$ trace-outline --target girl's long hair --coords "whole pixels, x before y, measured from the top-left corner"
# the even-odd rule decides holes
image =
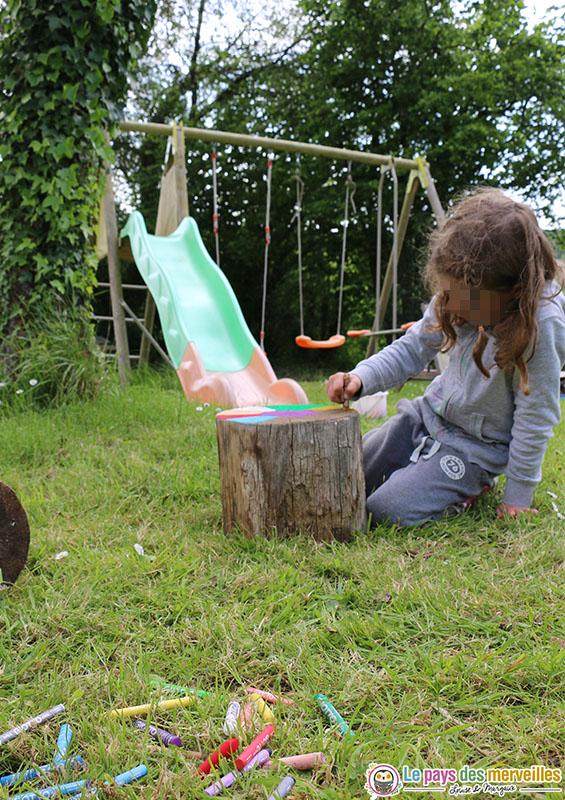
[[[528,373],[526,364],[535,351],[538,329],[535,315],[546,282],[555,279],[563,286],[565,275],[562,265],[557,261],[550,243],[540,228],[532,210],[524,204],[514,201],[497,190],[485,189],[465,198],[452,209],[443,225],[432,233],[427,263],[424,269],[424,279],[431,291],[438,294],[435,311],[438,322],[434,329],[443,331],[445,338],[441,350],[446,353],[454,346],[457,335],[455,329],[466,321],[446,308],[450,292],[439,290],[440,277],[449,277],[465,285],[511,294],[503,319],[494,326],[493,333],[497,346],[494,363],[500,368],[518,368],[520,375],[520,388],[528,394]],[[473,354],[475,363],[486,378],[490,377],[490,370],[482,364],[482,356],[489,338],[481,326]]]

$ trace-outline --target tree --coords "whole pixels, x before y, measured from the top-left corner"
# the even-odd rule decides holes
[[[3,33],[0,42],[0,86],[2,101],[0,120],[3,134],[0,146],[0,253],[2,261],[0,276],[0,331],[4,331],[40,311],[88,306],[95,281],[96,262],[92,244],[100,197],[104,186],[104,160],[112,157],[103,132],[114,130],[126,92],[128,68],[146,43],[153,21],[156,3],[143,0],[99,0],[95,3],[69,0],[58,8],[37,0],[9,0],[0,10]]]
[[[563,58],[563,22],[528,30],[521,1],[493,0],[489,3],[412,0],[299,0],[300,16],[289,14],[283,5],[276,7],[279,20],[246,46],[236,37],[220,46],[204,36],[215,12],[209,2],[191,3],[193,34],[181,68],[171,66],[165,87],[157,79],[149,91],[151,118],[163,122],[161,102],[174,100],[174,116],[194,124],[411,157],[418,154],[428,158],[444,205],[457,193],[482,182],[520,190],[548,205],[556,194],[565,150]],[[234,148],[219,148],[222,252],[222,266],[231,281],[253,332],[259,329],[264,205],[264,168],[260,155]],[[320,338],[335,332],[345,164],[302,158],[301,167],[306,184],[304,199],[304,250],[307,333]],[[271,334],[270,355],[303,363],[313,355],[298,353],[292,341],[298,325],[296,257],[296,232],[291,223],[294,201],[294,157],[277,155],[274,168],[270,301]],[[350,228],[343,327],[365,327],[373,319],[377,170],[353,165],[358,213]],[[423,295],[418,276],[432,213],[424,200],[415,208],[400,266],[400,319],[404,322],[419,315]],[[212,253],[209,147],[190,143],[189,172],[191,211],[198,221]],[[385,253],[391,249],[391,182],[384,193]],[[332,356],[320,353],[324,365]],[[198,29],[198,19],[209,22]]]

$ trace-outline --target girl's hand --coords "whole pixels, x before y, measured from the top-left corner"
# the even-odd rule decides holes
[[[498,518],[504,518],[505,516],[516,517],[520,515],[525,513],[529,513],[534,515],[538,513],[537,509],[528,507],[523,507],[502,503],[497,507],[496,511]]]
[[[339,372],[331,375],[326,384],[326,392],[330,401],[337,403],[343,403],[345,399],[351,398],[361,389],[362,383],[359,377],[355,375],[350,375],[349,383],[344,393],[344,376],[348,373]]]

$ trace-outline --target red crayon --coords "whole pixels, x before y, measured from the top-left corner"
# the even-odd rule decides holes
[[[225,758],[238,750],[239,746],[239,739],[236,737],[225,741],[198,767],[194,774],[199,774],[204,775],[210,773],[212,766],[217,766],[219,762],[220,758]]]
[[[236,759],[235,763],[238,770],[243,769],[246,764],[256,755],[262,750],[265,744],[272,735],[274,731],[274,726],[270,723],[258,735],[242,752]]]

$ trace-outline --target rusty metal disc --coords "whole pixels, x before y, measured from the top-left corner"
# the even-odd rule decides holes
[[[24,509],[13,490],[5,484],[0,481],[0,559],[1,583],[13,583],[26,563],[29,548],[30,532],[27,516]]]

